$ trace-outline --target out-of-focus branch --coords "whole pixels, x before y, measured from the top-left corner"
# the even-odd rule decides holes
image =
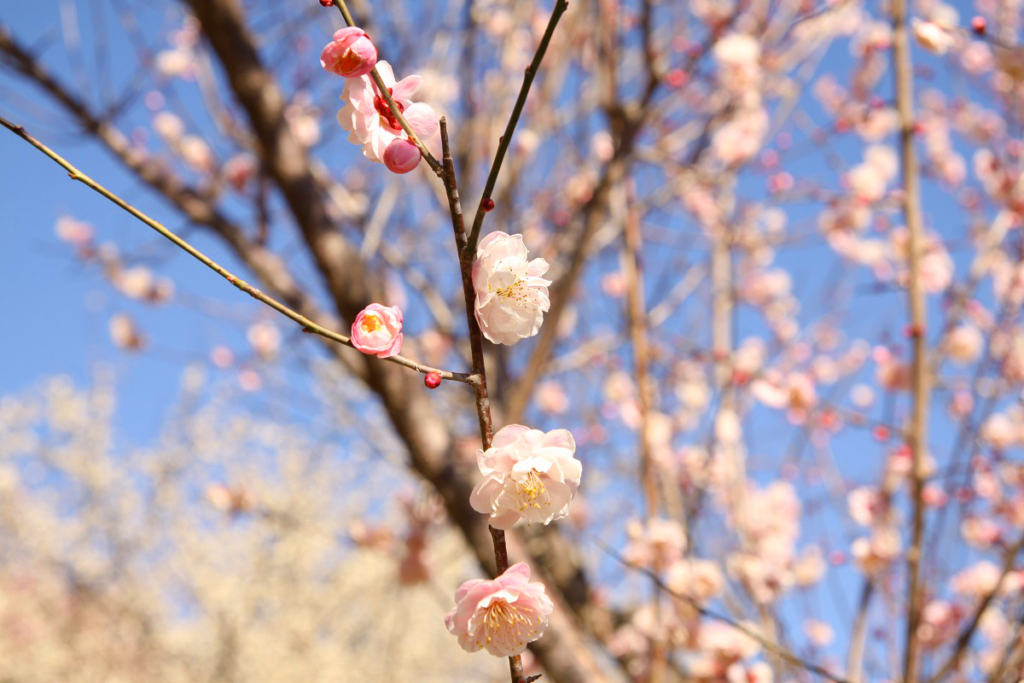
[[[215,272],[237,288],[302,326],[303,331],[321,336],[337,343],[355,348],[349,337],[329,330],[288,307],[236,276],[160,223],[134,207],[101,185],[30,134],[21,126],[0,117],[0,124],[20,137],[68,171],[70,178],[83,184],[104,197],[157,232]],[[423,373],[436,372],[444,378],[474,385],[479,380],[475,375],[456,373],[424,365],[397,355],[383,359]]]
[[[969,644],[981,621],[982,617],[994,598],[998,595],[1007,576],[1014,568],[1017,557],[1024,548],[1024,534],[1022,534],[1014,544],[1006,550],[1000,575],[998,580],[992,588],[982,599],[978,604],[969,623],[960,633],[949,657],[937,671],[928,679],[928,683],[937,683],[942,680],[958,666]]]
[[[874,588],[874,582],[870,578],[865,580],[862,588],[857,612],[853,624],[847,659],[847,665],[846,676],[851,683],[857,683],[861,680],[867,635],[868,613]]]
[[[918,629],[923,591],[920,567],[924,532],[924,509],[923,498],[924,482],[923,463],[927,440],[927,423],[930,393],[925,343],[926,327],[925,295],[921,281],[921,255],[924,235],[919,192],[920,175],[914,139],[913,73],[910,52],[906,0],[892,0],[893,35],[893,54],[895,73],[897,106],[900,120],[900,147],[903,187],[903,212],[909,234],[908,247],[908,290],[912,344],[912,411],[909,444],[912,456],[911,477],[913,519],[911,544],[907,552],[908,575],[908,606],[906,622],[906,642],[904,654],[904,683],[916,683],[918,674]]]
[[[471,231],[465,247],[472,255],[476,248],[485,215],[488,210],[484,207],[490,200],[506,153],[511,141],[534,79],[545,54],[558,22],[568,7],[568,0],[556,0],[550,19],[532,60],[525,72],[524,80],[503,135],[500,139],[474,219]]]
[[[625,567],[648,576],[660,590],[678,600],[684,602],[703,617],[725,623],[755,641],[767,652],[792,665],[836,683],[852,683],[847,680],[814,663],[802,658],[783,646],[764,636],[757,631],[725,615],[707,608],[697,601],[674,591],[665,584],[660,577],[649,569],[632,563],[602,541],[593,539],[600,549]]]

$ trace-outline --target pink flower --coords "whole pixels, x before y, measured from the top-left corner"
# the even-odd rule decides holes
[[[379,93],[375,83],[366,75],[347,80],[345,89],[341,97],[346,104],[338,113],[338,121],[342,128],[350,132],[349,141],[361,145],[364,156],[373,161],[383,161],[385,151],[394,139],[408,139],[406,134]],[[418,137],[423,141],[433,135],[437,128],[437,115],[429,105],[422,103],[413,103],[411,97],[419,88],[423,79],[418,75],[409,76],[396,83],[391,66],[384,60],[377,64],[378,72],[396,104]]]
[[[362,29],[355,27],[346,27],[335,32],[331,42],[323,49],[320,61],[321,65],[325,70],[347,78],[356,78],[370,73],[377,61],[377,50],[368,36]]]
[[[472,272],[473,283],[476,292],[475,315],[485,337],[494,343],[512,345],[521,339],[536,335],[543,320],[543,315],[551,307],[548,292],[549,281],[540,277],[548,271],[548,263],[543,259],[528,260],[528,252],[521,235],[509,235],[503,232],[491,232],[480,242]]]
[[[418,147],[407,139],[397,138],[386,147],[382,160],[389,170],[397,174],[404,174],[414,170],[421,160],[421,153]]]
[[[401,332],[403,317],[401,310],[397,307],[387,307],[373,302],[359,313],[351,328],[351,340],[354,347],[363,353],[375,355],[379,358],[387,358],[400,353],[403,337]]]
[[[570,431],[559,429],[546,433],[520,425],[514,424],[502,428],[494,436],[491,448],[477,451],[478,465],[484,477],[471,494],[470,503],[476,511],[490,515],[489,525],[497,529],[508,529],[521,519],[544,524],[567,515],[570,503],[579,486],[582,470],[582,463],[574,457],[576,446]]]
[[[946,53],[955,43],[954,36],[945,27],[934,21],[923,21],[916,18],[911,20],[914,36],[920,45],[933,53],[941,55]]]
[[[553,603],[545,594],[542,583],[529,582],[530,570],[526,563],[516,563],[494,580],[473,579],[462,584],[455,594],[456,606],[445,616],[445,623],[449,632],[457,636],[460,646],[469,653],[485,648],[491,655],[511,657],[523,653],[528,643],[539,639],[548,625],[548,616],[553,612]]]

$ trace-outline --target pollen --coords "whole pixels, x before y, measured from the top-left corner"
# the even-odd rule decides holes
[[[550,499],[540,475],[537,470],[531,470],[524,479],[516,482],[517,491],[522,497],[522,506],[519,511],[525,510],[528,507],[541,508],[540,501],[546,505],[550,505]]]
[[[379,317],[375,315],[366,315],[361,322],[360,325],[363,330],[368,333],[375,332],[383,328],[383,324]]]

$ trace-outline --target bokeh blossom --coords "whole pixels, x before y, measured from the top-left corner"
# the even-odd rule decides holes
[[[514,424],[502,428],[494,436],[490,449],[477,451],[478,466],[484,478],[475,488],[470,498],[471,506],[479,512],[490,515],[489,524],[497,529],[508,529],[521,519],[544,524],[566,516],[579,485],[582,472],[582,463],[574,457],[576,445],[571,433],[563,429],[545,432]]]
[[[527,644],[540,638],[548,624],[548,616],[553,612],[553,602],[545,595],[543,583],[529,582],[530,570],[526,562],[510,566],[500,577],[493,580],[474,579],[462,584],[455,595],[456,606],[445,616],[445,623],[449,632],[457,636],[460,646],[469,653],[485,649],[494,656],[513,656],[523,653]]]

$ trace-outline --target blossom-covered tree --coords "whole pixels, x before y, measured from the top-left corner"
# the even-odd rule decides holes
[[[0,85],[18,95],[0,104],[6,146],[30,144],[43,153],[31,173],[52,197],[84,191],[58,182],[52,162],[112,203],[108,214],[55,216],[34,206],[81,272],[105,288],[111,353],[143,359],[189,344],[182,411],[143,458],[113,444],[108,393],[91,399],[58,383],[48,405],[10,399],[0,406],[5,551],[0,554],[0,650],[26,657],[9,679],[332,680],[393,660],[402,677],[477,676],[484,680],[769,682],[798,680],[1016,683],[1024,674],[1024,324],[1023,170],[1021,9],[1015,1],[745,0],[401,3],[193,0],[148,9],[104,4],[90,29],[75,22],[77,3],[65,1],[59,49],[27,19],[0,25]],[[92,171],[86,154],[33,121],[40,106],[119,163],[117,171]],[[382,644],[392,618],[417,646]],[[146,189],[136,198],[109,189],[131,180]]]

